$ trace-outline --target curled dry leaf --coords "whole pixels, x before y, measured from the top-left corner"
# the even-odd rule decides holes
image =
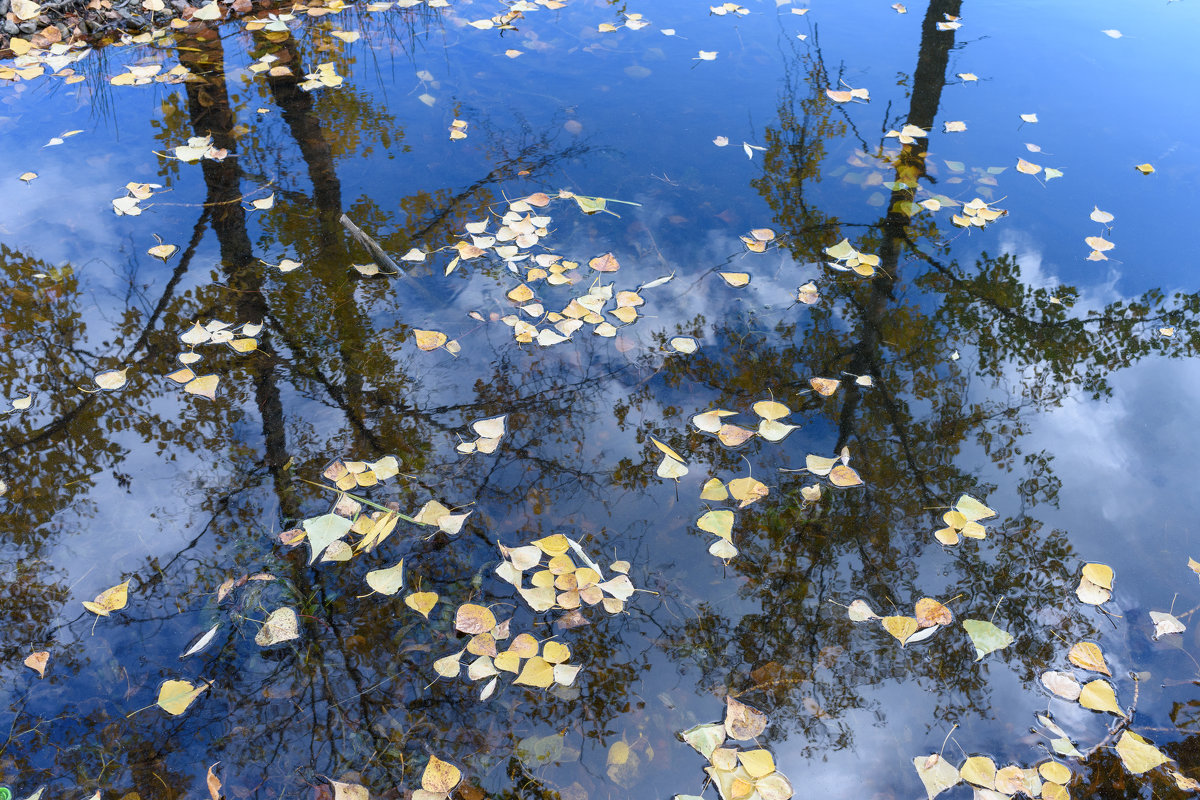
[[[44,677],[45,671],[50,655],[49,651],[35,651],[28,656],[23,661],[24,665],[37,672],[40,677]]]
[[[767,716],[762,712],[731,697],[727,696],[726,701],[727,708],[724,723],[725,729],[730,738],[741,741],[753,739],[765,730],[767,722]]]

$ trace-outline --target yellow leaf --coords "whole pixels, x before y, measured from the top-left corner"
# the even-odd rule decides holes
[[[215,392],[219,382],[219,376],[213,374],[208,375],[195,378],[184,385],[184,391],[194,395],[202,396],[215,401]]]
[[[444,345],[447,340],[447,336],[443,333],[436,331],[416,329],[414,327],[413,331],[417,344],[418,348],[424,351],[432,351]]]
[[[1118,752],[1126,769],[1135,774],[1141,774],[1162,764],[1169,760],[1164,754],[1139,735],[1130,731],[1124,731],[1116,746]]]
[[[196,686],[185,680],[167,680],[161,686],[156,703],[171,715],[181,715],[197,697],[212,684],[206,683]]]
[[[519,675],[514,679],[513,684],[533,686],[539,688],[548,688],[554,681],[553,666],[543,658],[536,656],[527,660]]]
[[[1080,705],[1091,710],[1106,711],[1123,717],[1124,713],[1118,705],[1113,687],[1106,680],[1098,679],[1085,684],[1082,688],[1079,700]]]
[[[570,650],[568,646],[559,642],[553,641],[549,641],[544,644],[542,648],[542,656],[546,662],[553,664],[557,664],[565,662],[570,659]]]
[[[990,789],[995,789],[996,766],[992,759],[984,756],[975,756],[967,758],[959,769],[961,778],[968,783]]]
[[[682,477],[688,474],[689,470],[687,466],[681,462],[674,459],[669,456],[664,456],[655,473],[660,477],[666,479],[678,480]]]
[[[119,610],[127,606],[129,580],[101,592],[93,601],[84,601],[83,604],[86,609],[100,616],[107,616],[113,611]]]
[[[1082,572],[1083,576],[1093,583],[1105,589],[1111,590],[1114,573],[1111,567],[1098,563],[1089,563],[1084,565]]]
[[[165,262],[175,253],[178,248],[172,244],[160,244],[148,249],[148,254],[160,259]]]
[[[903,645],[919,628],[919,624],[915,618],[906,616],[886,616],[881,619],[882,626]]]
[[[555,534],[532,542],[532,544],[546,554],[552,556],[563,554],[570,548],[570,541],[564,534]]]
[[[393,595],[403,586],[404,562],[402,558],[397,564],[389,568],[371,571],[366,574],[365,579],[368,585],[376,592],[386,595]]]
[[[752,408],[755,413],[764,419],[769,420],[775,420],[783,418],[791,413],[790,409],[784,404],[774,401],[759,401],[754,404]]]
[[[1042,784],[1040,796],[1042,800],[1070,800],[1070,796],[1064,786],[1051,782],[1046,782]]]
[[[108,371],[97,374],[94,378],[95,382],[101,389],[108,390],[112,390],[125,386],[127,373],[129,368],[119,370]]]
[[[487,632],[496,626],[496,619],[494,615],[488,608],[477,604],[465,603],[458,608],[455,619],[455,628],[462,632],[474,635]]]
[[[1136,169],[1143,174],[1147,175],[1153,173],[1155,170],[1153,166],[1149,163],[1145,163],[1136,166],[1135,169]]]
[[[416,592],[405,597],[404,602],[410,608],[428,619],[429,613],[434,607],[440,597],[434,592]]]
[[[589,262],[589,266],[596,271],[605,272],[614,272],[618,270],[620,265],[616,257],[611,252],[592,258]]]
[[[1106,240],[1102,237],[1093,236],[1085,238],[1085,243],[1095,251],[1100,252],[1104,252],[1112,249],[1115,245],[1110,241]]]
[[[465,649],[439,659],[434,662],[434,669],[440,676],[448,678],[454,678],[458,676],[460,668],[460,659]],[[496,666],[499,667],[499,659],[497,659]]]
[[[38,651],[31,654],[23,660],[23,664],[38,673],[43,678],[47,664],[50,655],[49,651]]]
[[[454,765],[444,761],[431,754],[430,759],[421,777],[421,787],[426,791],[438,794],[449,794],[461,782],[461,771]]]
[[[256,635],[255,641],[259,646],[266,647],[285,641],[293,640],[299,637],[298,622],[297,614],[293,608],[285,606],[275,610],[266,619],[262,627]]]
[[[769,489],[765,484],[751,477],[732,479],[728,485],[729,492],[732,497],[740,502],[740,507],[745,507],[768,495]]]
[[[1070,768],[1060,762],[1054,761],[1048,761],[1038,765],[1038,771],[1043,779],[1052,783],[1064,786],[1070,781],[1072,774]]]
[[[750,283],[751,277],[749,273],[733,272],[718,272],[719,276],[730,286],[736,288],[744,287]]]
[[[704,484],[699,499],[718,502],[726,500],[729,496],[725,486],[718,478],[711,478]]]
[[[752,778],[757,779],[762,778],[776,771],[774,759],[770,752],[764,749],[756,749],[747,751],[742,751],[737,754],[738,759]]]
[[[684,458],[671,448],[658,440],[654,437],[650,437],[652,442],[662,453],[679,462],[684,462]]]
[[[863,481],[857,472],[853,469],[847,466],[839,464],[831,469],[828,477],[832,484],[839,487],[850,487],[862,485]]]
[[[721,509],[705,512],[696,523],[701,530],[712,533],[726,540],[730,540],[734,515],[733,511],[728,509]]]
[[[1073,664],[1081,668],[1111,676],[1111,672],[1106,664],[1100,646],[1090,642],[1079,642],[1074,645],[1069,652],[1068,657]]]
[[[765,730],[767,723],[767,717],[762,711],[743,703],[732,697],[726,696],[727,709],[724,724],[727,733],[732,739],[743,741],[755,738]]]
[[[963,493],[958,499],[953,509],[961,514],[965,521],[976,521],[990,518],[996,516],[996,512],[975,498]]]

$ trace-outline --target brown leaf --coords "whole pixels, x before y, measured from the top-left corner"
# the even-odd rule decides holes
[[[24,661],[24,665],[37,672],[40,677],[44,677],[45,670],[47,665],[50,654],[48,651],[37,651],[29,655]]]
[[[750,740],[762,733],[766,729],[767,718],[764,713],[731,697],[726,696],[727,710],[724,724],[726,730],[730,737],[736,740]]]
[[[213,770],[220,762],[216,762],[208,768],[206,781],[211,800],[220,800],[221,794],[221,782],[215,774]]]
[[[952,612],[942,603],[931,598],[923,598],[916,603],[915,614],[919,626],[923,628],[935,625],[949,625],[953,619]]]

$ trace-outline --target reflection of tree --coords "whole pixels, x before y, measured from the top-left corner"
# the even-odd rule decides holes
[[[601,410],[589,389],[609,377],[612,367],[575,368],[549,356],[519,366],[499,359],[468,401],[446,402],[426,353],[410,364],[409,330],[391,283],[357,277],[338,221],[343,209],[336,155],[355,148],[335,142],[329,116],[345,121],[345,97],[332,110],[299,89],[295,77],[276,76],[264,81],[304,162],[312,193],[288,189],[260,225],[243,206],[247,164],[263,161],[255,133],[240,133],[226,78],[226,42],[200,25],[179,42],[179,57],[197,78],[184,86],[185,104],[160,122],[165,143],[203,135],[237,156],[186,166],[204,179],[204,201],[194,234],[160,298],[143,311],[131,308],[109,352],[119,352],[146,377],[113,394],[83,395],[66,391],[83,376],[115,366],[88,349],[76,307],[78,288],[68,274],[56,288],[52,338],[37,330],[13,339],[13,355],[42,362],[10,365],[5,378],[14,387],[22,374],[43,376],[38,395],[71,397],[41,429],[5,442],[14,463],[36,446],[57,445],[29,467],[37,480],[10,471],[11,499],[41,504],[35,481],[52,474],[81,474],[80,465],[118,470],[136,441],[195,455],[227,475],[228,485],[207,487],[190,523],[195,537],[176,555],[126,567],[134,575],[131,607],[103,622],[39,689],[56,687],[36,702],[14,701],[15,733],[0,754],[26,780],[68,781],[156,798],[195,793],[195,751],[220,760],[227,790],[277,794],[301,781],[361,769],[366,783],[395,786],[412,777],[411,763],[435,739],[439,755],[459,760],[484,749],[510,752],[513,738],[565,717],[572,699],[511,688],[473,714],[478,685],[429,684],[431,659],[460,646],[444,615],[417,625],[398,599],[358,599],[364,571],[403,554],[413,574],[454,605],[475,593],[478,565],[496,558],[492,537],[466,534],[453,543],[407,531],[372,558],[361,557],[345,567],[308,568],[303,550],[272,553],[273,509],[287,523],[323,509],[330,496],[293,485],[291,470],[312,477],[338,451],[367,459],[394,452],[418,478],[378,489],[375,496],[411,511],[427,499],[507,498],[517,474],[524,491],[562,499],[564,482],[595,499],[603,473],[588,457],[546,458],[544,442],[563,428],[561,447],[571,448]],[[402,201],[403,221],[380,238],[393,253],[411,242],[432,249],[458,240],[465,220],[485,217],[500,186],[527,171],[535,182],[561,158],[582,154],[582,148],[557,148],[549,137],[521,136],[482,177],[464,186],[418,192]],[[10,663],[17,663],[66,595],[37,548],[53,545],[63,506],[89,485],[85,473],[70,494],[59,487],[14,541],[28,556],[29,574],[9,591]],[[148,378],[175,370],[179,332],[213,318],[239,324],[265,322],[257,353],[224,355],[208,347],[197,370],[222,376],[217,404],[185,398],[187,419],[175,420],[176,387]],[[570,640],[581,662],[605,665],[579,679],[590,735],[603,738],[647,654],[620,654],[613,624],[599,617]],[[458,464],[438,464],[466,420],[508,411],[519,400],[511,444],[481,475]],[[215,681],[208,693],[182,719],[168,718],[155,707],[126,719],[131,706],[152,701],[161,679],[181,676]],[[302,613],[303,639],[263,654],[251,641],[266,613],[286,603]],[[221,256],[216,284],[181,290],[206,226],[214,233]],[[222,627],[205,655],[179,664],[177,644],[216,621]],[[275,580],[246,583],[219,606],[212,594],[224,578],[263,569]],[[258,261],[283,247],[306,266],[283,277]],[[376,199],[362,196],[349,212],[378,230],[383,216]],[[275,39],[271,46],[297,64],[303,55],[295,41]],[[556,531],[561,520],[548,513],[517,525]],[[13,272],[50,269],[5,251]],[[29,305],[13,305],[13,327],[29,326]],[[99,436],[115,416],[127,441]],[[514,630],[535,629],[533,615],[520,612]],[[60,642],[86,621],[79,619],[55,631]],[[84,706],[64,711],[63,698],[89,697]],[[513,728],[492,726],[499,705]],[[55,744],[69,739],[85,745],[55,750]],[[327,408],[344,421],[330,427]]]
[[[852,624],[835,604],[865,596],[880,614],[911,614],[915,599],[962,595],[953,605],[957,617],[989,618],[1003,596],[994,621],[1017,637],[1015,645],[996,654],[1032,686],[1038,673],[1062,653],[1045,627],[1047,623],[1070,642],[1092,630],[1080,614],[1063,612],[1056,622],[1045,618],[1043,609],[1069,607],[1069,574],[1075,556],[1064,532],[1043,530],[1037,518],[1016,509],[1016,497],[992,502],[1006,520],[988,539],[939,556],[932,535],[944,510],[962,491],[986,497],[990,489],[960,465],[960,457],[979,446],[999,468],[1024,474],[1019,489],[1024,505],[1055,500],[1058,484],[1049,455],[1023,449],[1030,411],[1053,408],[1073,391],[1104,392],[1109,374],[1152,354],[1189,355],[1192,348],[1154,336],[1149,323],[1184,325],[1200,308],[1194,294],[1165,299],[1157,292],[1080,316],[1069,309],[1078,292],[1069,286],[1052,293],[1028,286],[1015,259],[982,257],[972,270],[947,258],[937,224],[914,216],[917,193],[925,182],[925,140],[876,154],[894,182],[881,219],[864,225],[846,223],[813,202],[828,142],[845,130],[823,92],[829,80],[818,49],[802,54],[788,82],[776,125],[765,134],[764,175],[754,183],[775,211],[775,229],[797,263],[822,262],[822,249],[844,237],[881,259],[879,273],[869,281],[852,275],[819,281],[823,299],[771,328],[754,313],[737,314],[711,325],[710,345],[688,359],[668,360],[659,375],[618,410],[619,419],[686,388],[690,395],[682,417],[713,406],[743,411],[770,392],[793,408],[805,428],[782,446],[763,444],[751,461],[761,480],[775,467],[795,467],[805,451],[829,456],[847,446],[867,485],[860,490],[830,492],[816,505],[804,503],[797,490],[813,480],[782,473],[769,498],[738,512],[733,540],[742,553],[728,566],[742,582],[737,593],[746,607],[735,614],[700,600],[697,618],[676,628],[666,650],[700,663],[706,685],[723,684],[772,710],[775,730],[800,729],[807,755],[853,744],[856,708],[884,717],[868,689],[903,680],[936,695],[940,712],[930,725],[989,714],[987,677],[958,624],[924,645],[903,649],[879,628]],[[960,3],[934,0],[927,9],[908,113],[894,123],[934,127],[954,33],[935,29],[944,14],[958,14]],[[687,442],[698,466],[723,479],[747,474],[741,455],[693,433]],[[803,391],[814,376],[843,378],[838,394],[828,400]],[[682,421],[678,417],[647,425],[643,432],[669,442]],[[617,480],[636,487],[648,473],[626,464]],[[730,663],[750,665],[750,676],[727,678]],[[857,386],[854,376],[869,376],[872,387]]]

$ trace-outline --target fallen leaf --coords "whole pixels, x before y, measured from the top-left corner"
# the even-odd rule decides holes
[[[1081,686],[1076,678],[1072,674],[1058,671],[1046,671],[1041,676],[1041,680],[1048,690],[1057,696],[1073,702],[1079,698],[1081,691]]]
[[[897,639],[902,646],[916,633],[920,626],[915,618],[907,616],[886,616],[881,619],[881,623],[885,630]]]
[[[1124,713],[1116,701],[1115,692],[1111,684],[1101,678],[1085,684],[1082,688],[1078,703],[1084,707],[1092,710],[1109,712],[1124,717]]]
[[[1186,628],[1178,618],[1167,612],[1162,612],[1152,611],[1148,613],[1155,625],[1154,638],[1156,639],[1163,635],[1184,632]]]
[[[943,603],[931,598],[922,598],[915,604],[915,615],[920,627],[924,628],[934,625],[949,625],[953,619],[953,614]]]
[[[282,642],[291,640],[299,637],[298,622],[297,614],[293,608],[285,606],[275,610],[267,618],[255,637],[256,644],[266,647]]]
[[[86,609],[100,616],[107,616],[113,611],[122,609],[127,606],[129,579],[122,583],[107,589],[96,596],[93,601],[86,601],[82,603]]]
[[[37,672],[40,677],[44,677],[45,671],[50,655],[49,651],[35,651],[28,656],[23,661],[24,665]]]
[[[433,592],[417,592],[409,595],[404,598],[405,604],[413,610],[428,619],[429,613],[437,603],[439,596]]]
[[[161,685],[156,703],[171,715],[177,716],[183,713],[199,695],[207,689],[211,684],[194,685],[185,680],[167,680]]]
[[[981,660],[987,654],[1006,647],[1014,641],[1014,636],[1000,629],[990,622],[981,620],[967,619],[962,624],[970,637],[977,651],[976,661]]]
[[[465,633],[475,635],[491,631],[497,624],[494,614],[486,607],[477,604],[465,603],[457,609],[455,619],[455,629]]]
[[[1155,172],[1155,168],[1151,164],[1147,163],[1142,164],[1134,166],[1138,171],[1145,175],[1149,175]]]
[[[932,800],[940,793],[958,784],[961,780],[959,770],[936,753],[926,757],[917,756],[913,760],[913,764],[926,790],[928,800]]]
[[[1123,764],[1128,771],[1135,774],[1140,774],[1148,771],[1168,761],[1167,757],[1144,738],[1137,734],[1127,730],[1122,733],[1116,745],[1116,749],[1121,758]]]
[[[438,331],[415,329],[414,327],[413,332],[418,348],[424,351],[431,351],[443,346],[447,341],[447,335]]]
[[[454,765],[442,760],[431,754],[428,762],[421,776],[421,788],[425,790],[436,794],[447,795],[461,782],[461,771]]]
[[[219,381],[219,376],[213,374],[204,376],[196,377],[183,386],[184,391],[191,394],[205,397],[210,400],[215,400],[215,394]]]
[[[762,712],[727,695],[726,700],[727,708],[724,723],[725,729],[730,738],[741,741],[754,739],[765,730],[767,722],[767,716]]]
[[[403,585],[404,559],[401,559],[397,564],[389,568],[371,571],[366,574],[365,579],[368,585],[376,592],[386,595],[394,595]]]
[[[1079,642],[1072,646],[1068,654],[1069,660],[1075,665],[1083,669],[1111,676],[1111,672],[1106,664],[1101,650],[1098,645],[1090,642]]]

